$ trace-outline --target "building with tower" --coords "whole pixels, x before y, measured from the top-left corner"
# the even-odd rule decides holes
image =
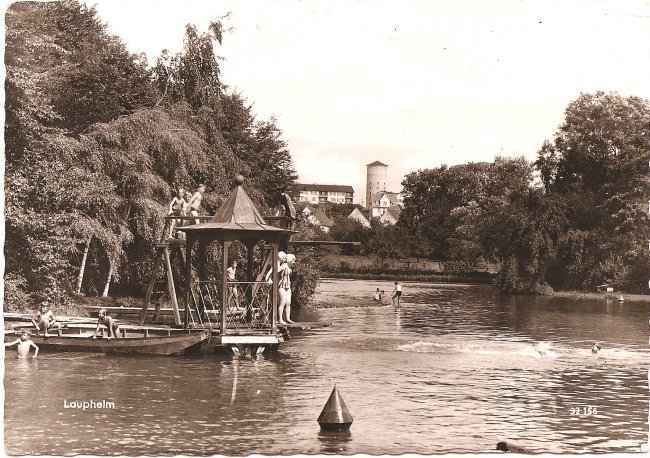
[[[366,199],[365,204],[366,208],[372,208],[374,205],[373,198],[386,190],[387,184],[387,172],[388,166],[379,161],[376,161],[367,165]]]
[[[403,204],[403,196],[399,193],[391,192],[387,190],[387,175],[388,165],[384,164],[379,161],[376,161],[367,165],[366,203],[364,204],[369,211],[371,218],[380,218],[380,221],[385,224],[395,224],[400,215]]]

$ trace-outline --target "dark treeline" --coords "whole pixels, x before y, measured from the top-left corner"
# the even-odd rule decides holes
[[[68,0],[61,2],[24,2],[12,4],[6,12],[5,193],[6,233],[5,258],[5,303],[8,310],[48,298],[62,303],[78,291],[93,296],[108,290],[141,295],[154,261],[154,245],[160,238],[167,204],[178,186],[191,191],[201,182],[208,187],[203,203],[207,214],[213,214],[233,187],[236,174],[247,176],[246,191],[264,212],[275,206],[281,190],[295,181],[296,175],[290,155],[274,120],[257,121],[243,95],[231,92],[221,80],[219,62],[213,50],[224,38],[221,22],[213,22],[203,34],[188,24],[181,53],[174,55],[164,51],[151,68],[143,55],[130,54],[120,39],[109,34],[93,8]],[[312,252],[302,256],[303,271],[308,272]],[[85,264],[85,275],[79,275]]]
[[[647,292],[650,268],[648,210],[650,187],[648,168],[648,149],[650,122],[650,107],[647,101],[636,97],[625,98],[615,93],[598,92],[594,94],[582,94],[566,108],[565,119],[552,140],[544,141],[533,164],[522,158],[496,158],[494,162],[472,163],[421,170],[408,174],[403,181],[404,209],[396,226],[383,226],[376,220],[368,230],[355,221],[336,218],[331,237],[341,240],[361,240],[362,246],[343,249],[345,254],[376,254],[382,263],[386,258],[419,257],[456,262],[467,267],[498,263],[497,283],[503,292],[519,294],[536,294],[555,289],[593,290],[596,286],[606,284],[630,292]]]
[[[650,109],[648,102],[637,97],[624,98],[615,93],[582,94],[567,107],[564,120],[553,139],[544,142],[533,165],[522,159],[497,158],[493,163],[473,163],[413,172],[404,179],[405,208],[399,222],[408,233],[419,235],[428,242],[420,247],[432,257],[477,262],[484,260],[499,263],[498,284],[502,291],[512,293],[541,293],[549,289],[592,289],[599,285],[608,284],[630,292],[647,292],[650,267],[648,252],[649,230],[647,200],[650,193],[648,166],[648,128],[650,124]]]

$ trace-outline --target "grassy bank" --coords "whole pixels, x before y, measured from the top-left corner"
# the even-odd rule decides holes
[[[641,302],[650,303],[650,295],[636,294],[629,294],[621,292],[606,293],[604,292],[592,292],[570,291],[556,291],[548,294],[549,296],[567,298],[572,298],[577,300],[582,299],[588,299],[609,300],[613,302],[618,302],[618,298],[622,296],[624,300],[623,302],[630,302],[637,303]]]
[[[490,276],[483,275],[461,274],[427,273],[420,272],[418,273],[409,273],[399,272],[393,273],[389,272],[377,273],[349,272],[323,272],[321,278],[353,279],[358,280],[369,280],[386,281],[390,282],[397,281],[427,282],[436,283],[463,283],[492,284],[494,279]]]

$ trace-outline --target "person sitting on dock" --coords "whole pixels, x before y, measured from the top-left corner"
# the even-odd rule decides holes
[[[21,359],[23,358],[27,358],[31,347],[35,349],[33,358],[36,358],[39,351],[39,347],[30,339],[29,340],[30,335],[28,331],[24,330],[22,333],[20,338],[14,341],[9,343],[5,343],[5,347],[11,347],[17,344],[17,358]]]
[[[191,198],[188,203],[189,213],[193,216],[199,216],[199,210],[201,206],[203,195],[207,187],[203,184],[199,184],[196,191]],[[199,224],[201,220],[196,219],[194,224]]]
[[[108,339],[114,338],[118,336],[119,330],[119,326],[113,318],[106,314],[107,310],[103,308],[99,310],[98,315],[99,315],[96,329],[91,339],[96,339],[101,325],[107,326],[108,330]]]
[[[179,187],[176,194],[172,199],[169,205],[168,212],[168,216],[184,216],[187,214],[185,212],[187,203],[184,197],[184,189]],[[170,238],[174,237],[175,233],[175,229],[178,224],[180,220],[174,219],[169,221],[169,232],[168,237]]]
[[[48,330],[52,328],[58,328],[61,326],[56,321],[56,319],[48,303],[45,300],[41,305],[41,310],[36,315],[32,322],[38,331],[43,331],[45,335],[48,335]]]
[[[400,300],[402,293],[402,288],[400,283],[396,281],[394,283],[394,289],[391,296],[393,304],[395,304],[395,298],[397,298],[397,307],[401,306],[400,305]]]
[[[381,301],[383,298],[384,294],[384,290],[379,291],[381,290],[378,287],[375,292],[373,298],[376,301]]]

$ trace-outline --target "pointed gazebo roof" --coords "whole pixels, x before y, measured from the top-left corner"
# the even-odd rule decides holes
[[[244,190],[242,186],[243,179],[240,179],[236,187],[224,202],[220,208],[210,221],[194,225],[179,227],[178,230],[186,232],[189,235],[198,236],[204,233],[208,233],[232,231],[234,233],[239,233],[249,231],[257,231],[292,234],[296,231],[290,231],[274,226],[268,224],[253,202]]]

